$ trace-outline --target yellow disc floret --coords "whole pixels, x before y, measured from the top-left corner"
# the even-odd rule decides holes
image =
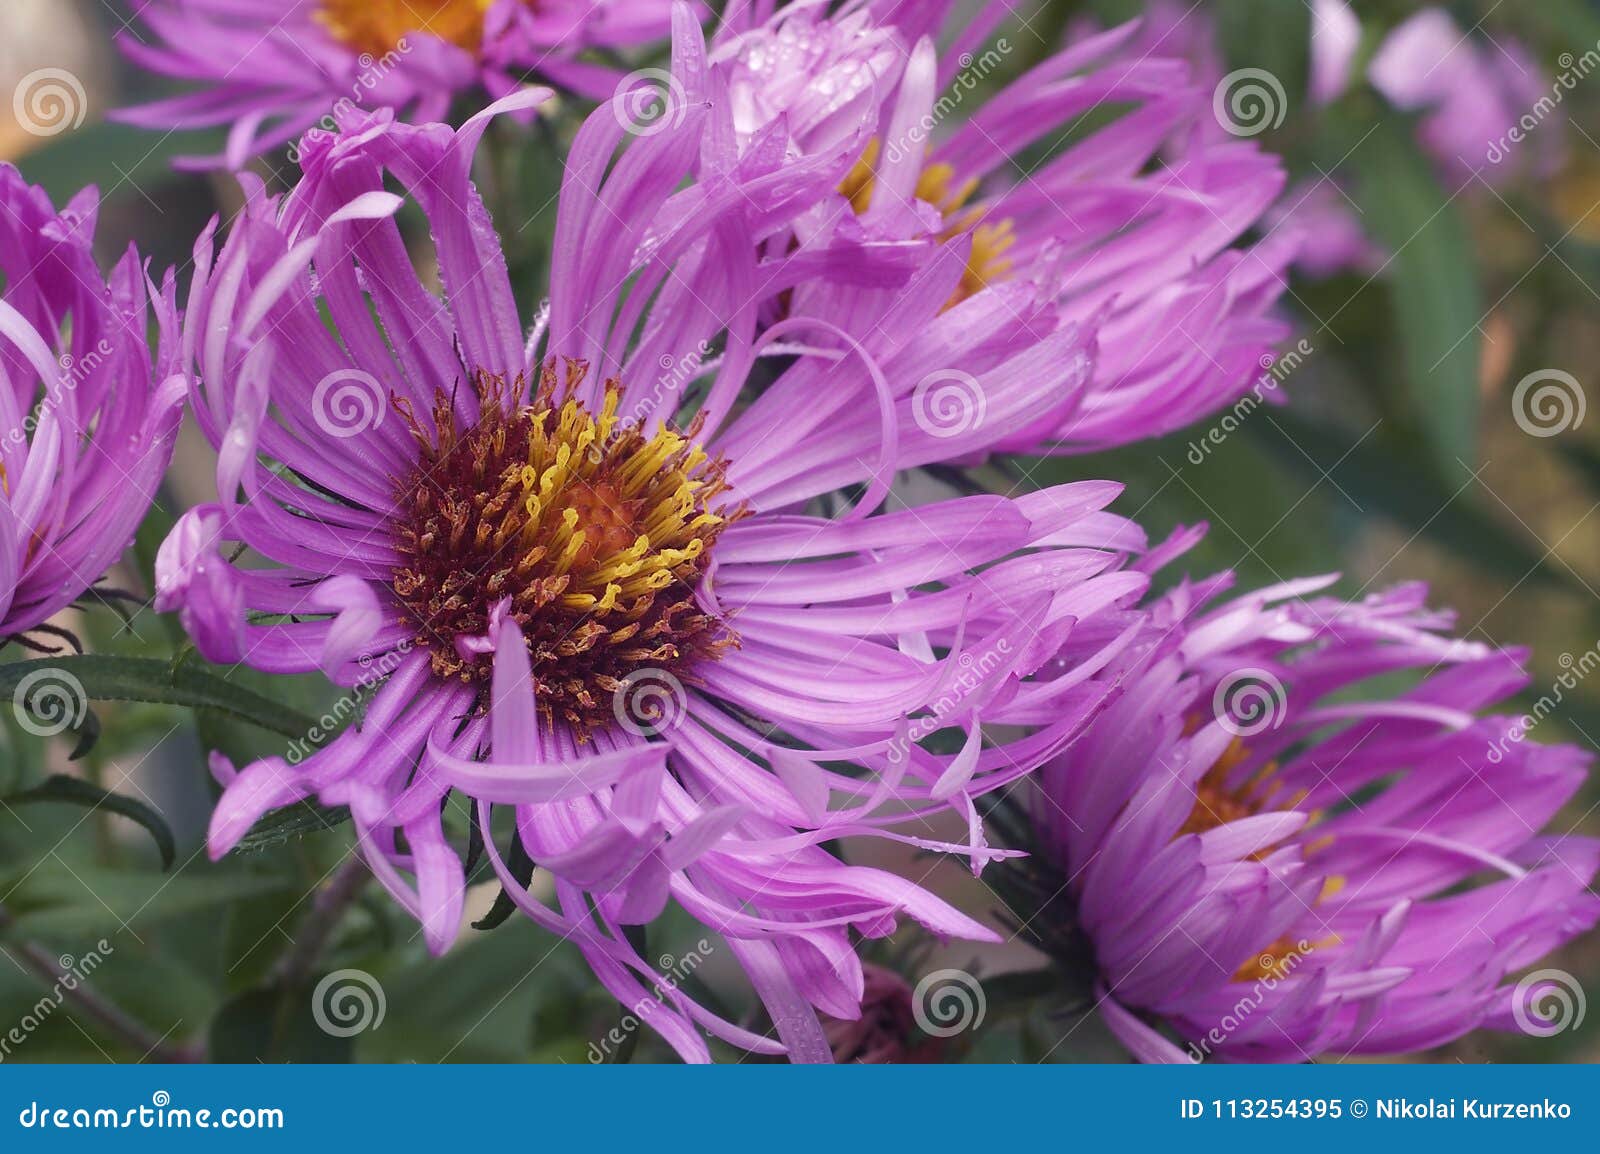
[[[523,390],[482,372],[477,378],[479,417],[470,428],[460,429],[450,397],[439,396],[429,431],[398,401],[422,447],[420,467],[399,486],[403,515],[397,545],[404,559],[392,586],[418,626],[417,641],[431,649],[435,674],[468,682],[487,680],[492,663],[461,653],[457,640],[486,634],[493,608],[504,601],[527,639],[541,714],[570,723],[581,735],[611,718],[611,699],[626,675],[641,669],[679,668],[737,643],[725,623],[699,606],[696,590],[718,535],[743,509],[723,510],[725,464],[696,444],[697,424],[683,431],[663,427],[650,434],[618,417],[620,385],[608,381],[597,413],[575,397],[586,367],[569,361],[564,376],[550,363],[528,404],[516,406],[507,397]]]
[[[945,224],[938,238],[944,243],[966,234],[971,236],[971,250],[959,285],[944,307],[951,308],[1011,274],[1013,263],[1007,254],[1017,241],[1010,219],[989,223],[985,207],[968,205],[980,183],[973,178],[957,184],[955,170],[946,163],[929,163],[921,170],[915,192],[916,197],[939,211]],[[876,185],[876,166],[881,148],[875,138],[838,188],[858,215],[865,213],[871,205]]]
[[[322,0],[316,17],[336,39],[354,50],[380,56],[398,48],[407,33],[426,33],[475,53],[482,47],[485,14],[494,0]]]

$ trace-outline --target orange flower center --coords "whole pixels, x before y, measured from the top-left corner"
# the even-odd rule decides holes
[[[440,394],[428,427],[399,402],[422,452],[418,471],[401,481],[396,494],[402,513],[395,545],[402,557],[392,587],[416,627],[416,641],[430,650],[435,675],[483,685],[491,677],[492,663],[461,654],[455,641],[486,634],[493,608],[505,602],[527,640],[541,716],[570,724],[580,737],[612,720],[612,700],[626,677],[644,670],[687,672],[686,667],[738,643],[730,628],[698,604],[697,588],[720,532],[744,510],[722,508],[725,464],[696,444],[697,427],[647,431],[619,420],[620,385],[608,381],[600,411],[592,412],[572,395],[585,373],[582,364],[569,364],[564,380],[548,365],[529,404],[515,408],[504,380],[481,372],[476,382],[481,416],[471,428],[458,428],[451,396]]]
[[[408,33],[426,33],[475,53],[482,47],[484,17],[494,0],[322,0],[316,17],[336,39],[356,51],[380,56],[397,48]]]
[[[1282,799],[1280,804],[1273,804],[1283,785],[1276,777],[1277,764],[1270,761],[1243,781],[1231,782],[1233,771],[1251,756],[1243,740],[1237,737],[1195,785],[1195,805],[1176,836],[1204,833],[1235,821],[1271,810],[1295,808],[1305,797],[1304,790]],[[1280,980],[1288,976],[1311,950],[1339,943],[1336,936],[1311,943],[1286,935],[1262,948],[1243,963],[1233,975],[1234,982],[1252,982],[1270,979]],[[1345,886],[1344,878],[1335,876],[1326,878],[1317,902],[1331,898]],[[1276,847],[1276,843],[1258,850],[1252,857],[1260,861]],[[1314,842],[1304,848],[1308,854],[1320,844]]]

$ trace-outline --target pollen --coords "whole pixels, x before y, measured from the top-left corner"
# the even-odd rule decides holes
[[[943,308],[952,308],[993,284],[1008,278],[1015,264],[1009,254],[1017,239],[1011,219],[989,222],[986,208],[969,205],[980,184],[975,178],[959,182],[953,166],[943,163],[929,163],[920,171],[915,196],[940,212],[944,223],[938,239],[945,244],[966,234],[971,236],[971,248],[960,283]],[[838,188],[858,216],[870,209],[876,186],[876,166],[880,153],[880,142],[874,138]]]
[[[1269,980],[1280,981],[1287,977],[1313,952],[1341,944],[1341,940],[1336,934],[1311,943],[1285,935],[1247,960],[1231,977],[1234,982],[1251,983]]]
[[[1226,824],[1268,811],[1293,809],[1305,799],[1305,790],[1284,796],[1276,762],[1269,762],[1240,782],[1234,771],[1251,756],[1243,739],[1235,738],[1195,786],[1195,804],[1177,836],[1205,833]],[[1311,943],[1285,936],[1261,948],[1231,976],[1234,982],[1253,982],[1286,977],[1308,952],[1340,944],[1337,935]],[[1334,898],[1345,886],[1346,880],[1338,875],[1326,877],[1315,904]],[[1253,860],[1262,860],[1276,847],[1267,845],[1252,855]],[[1199,728],[1199,719],[1191,719],[1189,733]],[[1320,817],[1320,812],[1311,814],[1312,824]]]
[[[482,47],[485,14],[494,0],[322,0],[315,18],[339,41],[354,50],[380,56],[398,48],[408,33],[426,33],[475,53]]]
[[[1276,778],[1277,764],[1269,761],[1244,781],[1234,781],[1236,768],[1248,759],[1249,753],[1242,739],[1235,738],[1195,785],[1195,805],[1179,832],[1179,836],[1204,833],[1229,823],[1273,809],[1292,809],[1305,796],[1304,791],[1282,799],[1281,804],[1276,804],[1282,783]],[[1255,855],[1258,859],[1265,856],[1272,847],[1266,847]]]
[[[416,626],[415,641],[429,650],[435,675],[485,686],[493,661],[457,644],[487,634],[493,608],[505,602],[528,643],[538,705],[545,722],[564,721],[582,738],[613,720],[613,697],[628,674],[642,669],[669,670],[692,684],[694,664],[715,658],[738,639],[724,620],[701,607],[697,593],[717,538],[745,509],[724,507],[726,463],[698,446],[699,421],[682,431],[663,427],[652,433],[618,419],[621,384],[607,381],[598,413],[574,396],[586,373],[584,364],[568,361],[563,374],[550,362],[526,405],[511,402],[524,388],[480,371],[475,380],[479,417],[462,429],[452,399],[441,392],[427,425],[396,399],[422,449],[419,468],[399,485],[398,549],[404,561],[394,573],[393,589]]]

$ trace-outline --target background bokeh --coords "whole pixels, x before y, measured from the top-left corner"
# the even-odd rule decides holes
[[[1307,350],[1282,377],[1289,405],[1256,410],[1203,453],[1192,449],[1210,425],[1104,456],[993,465],[1036,483],[1109,476],[1129,485],[1120,507],[1157,537],[1176,524],[1209,521],[1211,533],[1184,565],[1192,573],[1234,569],[1247,587],[1310,573],[1339,572],[1345,595],[1423,578],[1471,639],[1532,648],[1527,709],[1600,641],[1600,415],[1582,419],[1600,355],[1600,69],[1580,75],[1529,138],[1547,160],[1502,172],[1447,173],[1416,144],[1416,124],[1361,83],[1329,107],[1315,109],[1306,94],[1311,10],[1295,0],[1220,0],[1173,5],[1180,17],[1215,19],[1226,68],[1263,68],[1282,83],[1286,116],[1259,139],[1286,159],[1294,184],[1333,193],[1384,253],[1368,270],[1294,282],[1284,300]],[[37,739],[11,724],[0,735],[0,1032],[37,1010],[46,989],[18,958],[25,947],[71,962],[99,950],[93,986],[147,1031],[157,1057],[183,1056],[208,1039],[211,1057],[236,1059],[585,1061],[619,1016],[572,951],[514,919],[431,961],[409,921],[369,886],[330,937],[315,972],[356,967],[382,982],[382,1025],[345,1038],[318,1028],[282,979],[299,965],[291,949],[316,913],[310,895],[346,855],[346,833],[313,812],[222,864],[207,863],[200,843],[213,793],[201,748],[256,749],[264,738],[226,714],[128,702],[96,705],[104,737],[83,759],[69,763],[70,741]],[[240,201],[231,177],[173,173],[171,157],[209,144],[108,124],[107,110],[163,91],[118,58],[110,43],[127,9],[119,0],[11,0],[0,6],[0,153],[61,202],[86,183],[104,192],[100,234],[107,260],[135,239],[156,268],[186,265],[193,237],[214,213],[229,214]],[[1538,62],[1537,92],[1600,50],[1600,7],[1581,0],[1465,0],[1444,6],[1487,53],[1521,42]],[[944,1057],[1070,1060],[1117,1057],[1096,1026],[1059,1010],[1015,1011],[997,1003],[992,1028],[973,1047],[947,1047]],[[5,1061],[124,1060],[143,1057],[128,1035],[78,1010],[51,1011]],[[175,836],[176,863],[164,872],[151,839],[128,815],[56,804],[5,804],[53,772],[77,775],[158,811]],[[1078,23],[1134,16],[1138,3],[1051,1],[1019,6],[1003,80],[1053,51]],[[536,222],[514,255],[520,288],[537,283],[559,158],[547,148],[501,176],[498,194]],[[1484,1033],[1423,1057],[1430,1061],[1600,1060],[1600,1017],[1550,1040]],[[211,465],[199,438],[187,436],[159,508],[114,584],[147,595],[153,545],[175,513],[204,494]],[[170,656],[181,644],[173,623],[139,612],[126,627],[102,610],[69,623],[95,650]],[[1577,381],[1576,409],[1557,433],[1519,420],[1514,390],[1531,375],[1560,372]],[[1600,679],[1568,689],[1534,738],[1600,748]],[[67,123],[31,130],[11,95],[42,69],[65,71],[82,87]],[[993,976],[1033,966],[1024,946],[930,951],[899,940],[879,960],[925,969],[937,958]],[[698,993],[737,1016],[748,1000],[715,948],[691,975]],[[1590,991],[1600,990],[1600,941],[1589,937],[1550,959]],[[1393,0],[1354,4],[1365,25],[1365,50],[1419,5]],[[1562,825],[1600,835],[1600,777],[1562,816]],[[670,922],[651,931],[650,952],[671,960],[696,956],[696,941]],[[996,904],[982,885],[939,866],[950,895],[976,910]],[[327,688],[308,678],[290,704],[315,716],[330,700]],[[472,916],[487,912],[497,887],[477,887]],[[292,174],[281,155],[262,165],[278,181]],[[646,1034],[636,1056],[662,1056]],[[247,671],[236,672],[239,686],[265,688]]]

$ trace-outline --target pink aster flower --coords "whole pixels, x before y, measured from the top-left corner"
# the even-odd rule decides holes
[[[1298,241],[1294,261],[1295,267],[1311,278],[1324,278],[1348,271],[1370,276],[1382,271],[1388,255],[1366,232],[1355,204],[1341,187],[1329,178],[1321,177],[1292,187],[1270,213],[1268,219],[1273,227],[1294,235]]]
[[[1108,447],[1172,431],[1238,398],[1287,328],[1273,313],[1293,246],[1283,237],[1250,247],[1239,244],[1282,190],[1282,167],[1253,142],[1216,131],[1211,91],[1191,82],[1189,65],[1138,46],[1136,24],[1082,39],[987,97],[983,92],[1015,46],[996,30],[1007,6],[989,4],[963,23],[948,2],[848,3],[832,13],[818,4],[791,4],[769,17],[758,4],[726,22],[713,48],[714,84],[723,88],[734,119],[726,147],[748,168],[776,161],[806,166],[816,204],[793,230],[768,241],[776,248],[815,253],[831,243],[883,246],[919,242],[922,256],[914,274],[919,296],[937,295],[944,308],[914,335],[941,350],[940,368],[993,335],[997,345],[1072,328],[1095,335],[1095,356],[1076,402],[999,446],[1019,450],[1072,451]],[[821,277],[795,289],[780,312],[829,319],[890,313],[899,295],[893,290],[841,291]],[[883,360],[903,353],[880,334],[867,347]],[[1036,147],[1051,150],[1043,163],[1025,165],[1021,158]]]
[[[1023,775],[1075,735],[1107,693],[1089,681],[1062,696],[1055,717],[1006,742],[985,738],[982,725],[1079,624],[1137,600],[1147,579],[1122,563],[1145,547],[1137,528],[1102,511],[1118,487],[1092,481],[1014,499],[982,496],[885,511],[895,469],[982,446],[1052,411],[1029,382],[1050,377],[1062,349],[1046,338],[991,381],[988,433],[943,439],[915,422],[906,365],[841,371],[861,356],[859,332],[800,318],[757,332],[759,288],[813,268],[803,254],[764,262],[749,230],[783,199],[752,200],[728,181],[685,181],[720,132],[698,27],[677,9],[674,74],[685,78],[681,108],[647,133],[601,108],[574,140],[559,208],[549,302],[528,333],[518,315],[496,233],[468,173],[487,120],[542,98],[527,93],[471,119],[462,129],[398,124],[385,114],[306,143],[303,181],[283,199],[246,177],[247,205],[220,252],[203,236],[185,324],[198,424],[219,451],[217,502],[186,514],[158,558],[159,607],[176,610],[206,657],[285,674],[320,669],[342,686],[386,678],[362,721],[310,756],[213,767],[227,786],[210,824],[210,852],[221,856],[267,811],[305,797],[349,807],[362,854],[439,952],[455,938],[462,915],[465,867],[441,820],[451,794],[473,809],[504,891],[531,919],[578,944],[603,984],[690,1060],[709,1057],[703,1030],[749,1050],[826,1061],[830,1043],[817,1017],[857,1018],[865,982],[851,936],[883,937],[907,916],[937,935],[987,938],[990,932],[905,878],[843,862],[826,845],[844,837],[883,837],[988,862],[974,799]],[[754,1034],[702,1008],[634,949],[623,928],[652,920],[670,899],[724,940],[769,1010],[776,1038]],[[443,297],[423,286],[393,218],[403,200],[399,187],[431,226]],[[972,833],[963,845],[921,837],[921,819],[955,809]],[[831,425],[794,439],[828,388],[847,392]],[[535,863],[553,882],[554,907],[534,898],[522,863]]]
[[[1326,104],[1337,98],[1348,86],[1361,41],[1361,27],[1359,19],[1345,0],[1311,0],[1310,96],[1316,104]]]
[[[1370,82],[1398,109],[1424,112],[1419,129],[1420,142],[1446,169],[1462,181],[1477,175],[1490,184],[1500,184],[1517,169],[1547,171],[1559,164],[1561,149],[1560,121],[1540,128],[1540,124],[1557,111],[1549,82],[1525,46],[1510,38],[1480,40],[1462,31],[1444,9],[1432,8],[1419,12],[1388,34],[1367,69]],[[1538,134],[1520,163],[1505,164],[1533,134]]]
[[[1181,587],[1158,603],[1144,638],[1109,667],[1124,691],[1075,744],[1039,772],[1033,809],[1040,850],[1062,874],[1074,914],[1054,919],[1053,935],[1092,961],[1098,1014],[1140,1060],[1302,1061],[1324,1054],[1395,1053],[1436,1047],[1477,1028],[1539,1023],[1539,987],[1510,977],[1596,924],[1600,901],[1588,888],[1600,861],[1600,842],[1545,829],[1584,781],[1590,757],[1576,748],[1523,741],[1518,719],[1486,713],[1526,683],[1519,655],[1447,637],[1451,615],[1425,609],[1421,586],[1407,586],[1354,603],[1303,598],[1329,581],[1295,582],[1202,610],[1226,580]],[[1075,670],[1087,633],[1064,652],[1064,669]],[[1385,690],[1398,677],[1411,687]]]
[[[1458,182],[1479,178],[1494,186],[1518,171],[1548,172],[1559,166],[1563,154],[1559,110],[1562,92],[1551,83],[1527,47],[1513,38],[1463,30],[1444,8],[1429,7],[1415,13],[1387,34],[1367,67],[1367,80],[1398,110],[1421,113],[1419,144]],[[1347,89],[1359,34],[1358,20],[1344,0],[1317,0],[1311,49],[1314,93],[1319,104],[1333,100]]]
[[[137,253],[130,248],[106,279],[95,264],[92,248],[99,194],[87,188],[58,213],[42,189],[28,185],[12,165],[0,165],[0,431],[0,639],[43,647],[26,637],[93,587],[130,544],[173,453],[185,392],[177,365],[176,314],[171,276],[159,292],[150,282]],[[147,338],[152,316],[161,334],[160,351],[153,359]]]
[[[223,155],[184,159],[184,166],[240,168],[250,157],[290,144],[315,125],[330,131],[353,115],[389,106],[419,122],[444,120],[454,97],[477,89],[504,96],[533,75],[590,99],[610,97],[618,72],[577,58],[585,49],[624,50],[661,41],[669,30],[670,0],[354,0],[143,0],[135,5],[137,21],[118,38],[124,53],[144,69],[196,85],[192,92],[117,113],[122,121],[167,132],[229,125],[228,145]]]

